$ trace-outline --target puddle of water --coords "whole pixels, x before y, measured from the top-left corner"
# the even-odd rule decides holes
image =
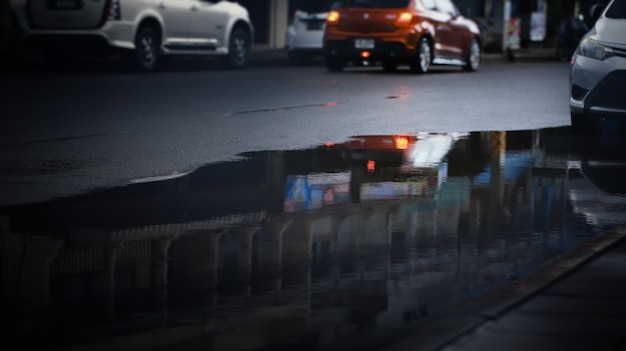
[[[571,136],[566,128],[535,131],[359,136],[340,144],[328,144],[309,150],[251,152],[241,161],[208,165],[186,175],[154,182],[144,182],[50,202],[0,209],[2,241],[4,303],[10,332],[24,345],[43,348],[164,350],[185,347],[213,350],[274,349],[332,350],[347,346],[363,349],[386,342],[434,317],[450,313],[492,291],[540,269],[549,260],[626,221],[624,142],[616,138]]]

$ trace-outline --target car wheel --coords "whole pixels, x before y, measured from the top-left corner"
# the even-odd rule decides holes
[[[477,70],[479,66],[480,62],[481,51],[479,43],[477,39],[473,38],[470,44],[468,56],[466,60],[466,64],[463,66],[463,70],[472,72]]]
[[[337,72],[343,70],[345,66],[345,61],[333,56],[326,55],[325,58],[325,64],[328,70]]]
[[[398,62],[394,60],[385,60],[381,62],[383,69],[388,72],[395,72],[398,66]]]
[[[241,69],[245,67],[248,61],[248,57],[250,46],[250,39],[248,35],[244,30],[240,28],[235,28],[231,34],[229,42],[229,47],[227,56],[225,58],[225,63],[227,67],[234,69]]]
[[[146,71],[154,70],[157,66],[159,62],[161,41],[159,33],[152,26],[143,26],[138,31],[135,40],[134,60],[137,68]]]
[[[431,48],[428,40],[425,36],[419,40],[417,56],[410,64],[411,71],[418,73],[425,73],[429,70],[432,60],[433,56]]]

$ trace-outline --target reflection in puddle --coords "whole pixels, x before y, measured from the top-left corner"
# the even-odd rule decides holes
[[[326,350],[346,346],[365,348],[386,341],[434,317],[449,313],[489,291],[538,270],[548,260],[623,222],[625,212],[623,143],[569,135],[565,128],[539,131],[377,136],[358,136],[346,142],[297,151],[250,152],[243,161],[208,165],[181,177],[111,189],[45,203],[1,208],[4,304],[11,307],[5,316],[23,345],[45,348],[82,346],[90,350],[202,348],[207,350],[282,349]]]

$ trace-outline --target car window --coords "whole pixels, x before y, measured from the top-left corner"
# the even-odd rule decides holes
[[[410,0],[343,0],[341,7],[360,7],[383,8],[406,8],[409,4]]]
[[[435,0],[421,0],[421,1],[423,5],[426,9],[432,10],[436,8]]]
[[[295,8],[309,13],[320,13],[329,11],[332,7],[334,3],[338,1],[326,0],[299,0],[295,2]]]
[[[607,18],[618,19],[626,19],[626,1],[614,1],[607,10],[606,15]]]
[[[449,0],[435,0],[437,9],[441,12],[442,12],[455,16],[459,15],[458,14],[458,12],[456,8],[453,3]]]

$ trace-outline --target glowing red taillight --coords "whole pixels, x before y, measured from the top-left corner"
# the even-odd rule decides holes
[[[413,19],[413,14],[410,12],[401,12],[396,20],[396,26],[399,27],[409,27],[412,25]]]
[[[327,20],[327,25],[334,25],[338,24],[340,17],[340,15],[338,11],[331,11],[328,13]]]
[[[369,173],[373,173],[376,169],[376,162],[373,160],[367,160],[366,167],[366,168]]]
[[[408,148],[409,141],[408,137],[400,137],[400,136],[395,138],[396,148],[400,150],[404,150]]]

